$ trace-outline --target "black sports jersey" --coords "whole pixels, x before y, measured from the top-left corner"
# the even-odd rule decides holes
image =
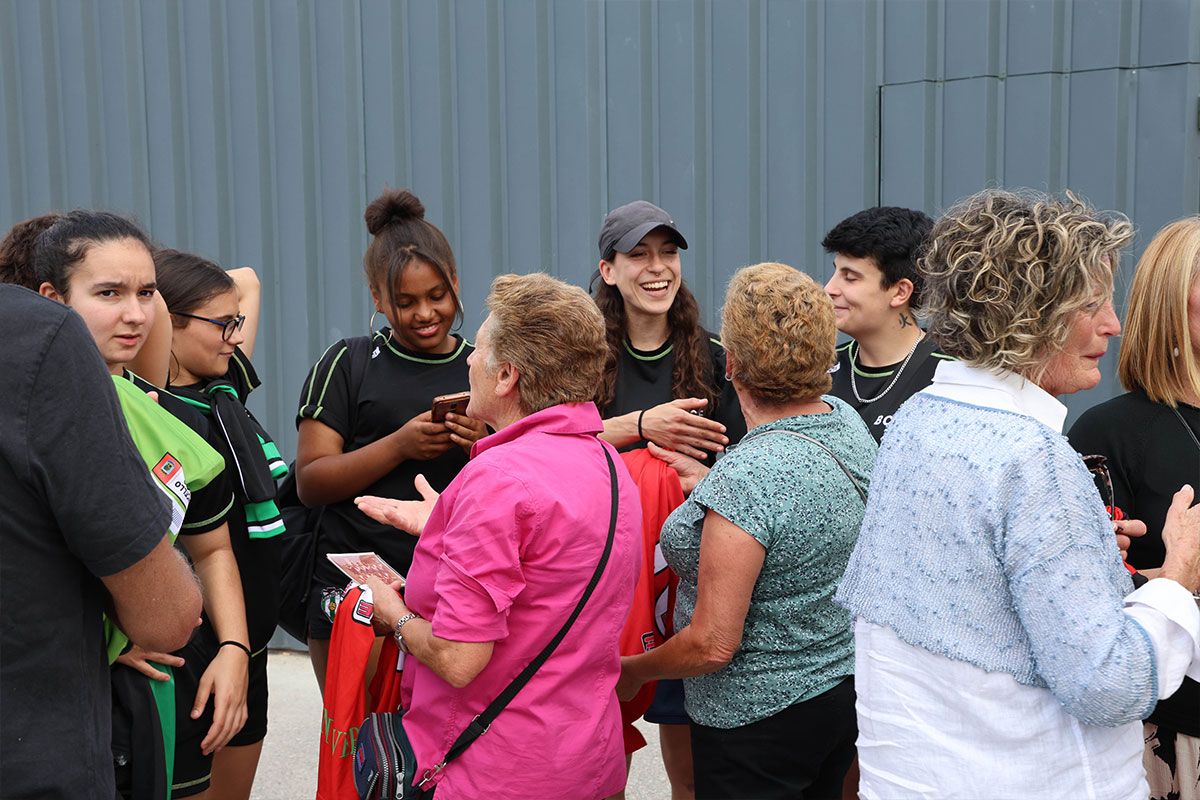
[[[1183,423],[1168,406],[1153,402],[1143,391],[1134,391],[1109,400],[1084,412],[1067,433],[1071,445],[1082,455],[1098,454],[1106,457],[1112,483],[1115,504],[1130,518],[1143,521],[1147,527],[1146,535],[1132,539],[1126,560],[1137,569],[1161,567],[1166,556],[1161,532],[1174,494],[1184,483],[1200,487],[1200,450],[1184,427],[1184,422],[1196,437],[1200,439],[1200,409],[1183,403],[1177,407]],[[1180,689],[1169,698],[1159,702],[1149,720],[1166,728],[1193,736],[1200,736],[1200,683],[1186,678]]]
[[[230,479],[229,483],[234,497],[234,505],[227,517],[231,546],[238,565],[244,598],[251,650],[256,653],[265,648],[274,632],[278,618],[280,567],[280,537],[251,538],[244,508],[248,502],[239,481]],[[226,374],[213,380],[227,382],[234,388],[240,401],[244,404],[249,394],[261,384],[250,360],[240,348],[236,348]],[[202,413],[209,407],[202,389],[210,382],[188,386],[168,386],[166,390]],[[217,435],[211,442],[216,450],[230,463],[233,455],[224,437]]]
[[[192,535],[210,532],[225,523],[233,504],[234,498],[227,472],[223,469],[219,475],[202,488],[192,493],[179,535]],[[220,453],[220,440],[203,414],[176,396],[154,385],[126,369],[123,376],[144,392],[157,392],[159,405],[202,437],[211,446]]]
[[[608,408],[602,410],[602,417],[609,418],[647,409],[677,399],[673,391],[672,375],[674,364],[673,346],[669,340],[653,352],[635,349],[626,339],[618,358],[614,401]],[[704,415],[725,425],[730,445],[738,443],[747,430],[736,393],[731,382],[725,380],[725,352],[721,343],[705,330],[704,335],[708,338],[713,365],[713,385],[717,395],[715,408],[705,410]],[[624,451],[645,447],[645,442],[639,441],[620,449]],[[711,467],[714,460],[710,455],[704,462]]]
[[[342,437],[346,453],[364,446],[395,432],[414,417],[430,410],[434,396],[469,390],[467,357],[475,348],[457,335],[455,348],[449,354],[437,355],[415,352],[397,345],[386,328],[375,334],[356,397],[352,386],[351,351],[344,339],[330,346],[311,370],[300,395],[297,423],[310,418],[330,427]],[[324,557],[325,553],[374,551],[404,575],[410,566],[417,538],[374,521],[360,512],[350,498],[326,506],[320,525],[319,551],[314,572],[314,587],[345,586],[346,577]],[[443,491],[469,459],[464,449],[455,446],[433,460],[406,460],[376,482],[356,493],[408,500],[421,499],[414,486],[415,476],[422,473],[436,491]]]
[[[937,364],[944,360],[953,360],[950,356],[940,352],[931,338],[925,337],[918,344],[911,358],[894,384],[888,388],[903,362],[877,367],[856,366],[858,345],[854,339],[837,348],[837,360],[831,372],[833,381],[831,394],[847,403],[858,412],[876,441],[880,441],[900,406],[911,396],[932,383]],[[854,373],[854,384],[862,401],[855,396],[851,382],[851,369]],[[879,392],[885,392],[881,398]]]

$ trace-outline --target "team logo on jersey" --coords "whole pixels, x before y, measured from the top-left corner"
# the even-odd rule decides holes
[[[191,492],[187,485],[183,466],[175,457],[167,452],[152,470],[152,473],[163,485],[182,505],[185,510],[191,500]]]
[[[364,589],[357,601],[356,601],[352,610],[352,619],[364,625],[371,625],[373,616],[373,596],[369,589]]]
[[[373,360],[381,353],[379,346],[375,346],[372,353],[370,357]]]
[[[158,463],[154,469],[156,473],[164,482],[168,481],[176,475],[180,469],[178,461],[168,452]]]

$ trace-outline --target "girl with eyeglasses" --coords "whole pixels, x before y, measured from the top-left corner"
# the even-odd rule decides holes
[[[249,681],[246,724],[213,759],[210,798],[249,798],[267,726],[267,649],[278,615],[280,572],[280,535],[284,528],[275,500],[275,480],[288,471],[270,437],[244,405],[249,394],[261,384],[251,362],[259,318],[259,280],[251,267],[225,271],[211,261],[178,250],[160,249],[153,254],[159,289],[171,314],[172,336],[167,392],[203,414],[220,434],[216,448],[225,459],[233,488],[233,506],[228,515],[230,536],[241,580],[248,633]]]

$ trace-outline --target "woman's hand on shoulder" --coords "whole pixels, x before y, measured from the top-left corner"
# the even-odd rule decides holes
[[[641,432],[644,439],[696,459],[704,459],[709,452],[722,452],[729,441],[725,435],[725,426],[714,420],[701,416],[697,413],[707,405],[707,401],[701,398],[682,398],[647,409],[642,415]]]
[[[487,428],[484,422],[467,416],[455,414],[447,414],[445,421],[446,428],[450,431],[451,440],[465,450],[468,454],[476,441],[487,435]]]
[[[402,460],[431,460],[441,455],[455,445],[451,429],[442,423],[432,421],[432,412],[427,410],[409,420],[398,430],[393,435],[401,452]]]
[[[387,524],[414,535],[420,535],[440,495],[433,489],[423,475],[417,475],[413,484],[423,499],[418,501],[402,501],[394,499],[371,496],[362,496],[355,498],[355,504],[362,513],[380,523]]]
[[[1163,541],[1166,548],[1166,556],[1160,575],[1164,577],[1173,579],[1193,593],[1200,589],[1200,505],[1193,505],[1194,489],[1186,484],[1176,493],[1168,510],[1162,532]]]
[[[650,442],[647,447],[651,455],[663,461],[677,473],[681,487],[685,496],[690,494],[698,483],[702,479],[708,474],[710,469],[695,459],[677,452],[666,449]]]

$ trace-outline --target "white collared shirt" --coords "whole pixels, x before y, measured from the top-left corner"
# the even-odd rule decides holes
[[[1021,798],[1144,800],[1149,795],[1142,764],[1143,736],[1139,722],[1111,728],[1086,725],[1067,713],[1049,690],[1020,684],[1006,673],[992,673],[903,642],[891,629],[858,619],[855,624],[857,713],[859,718],[860,795],[868,800],[892,800],[899,797],[984,799]],[[1174,581],[1156,578],[1126,597],[1126,610],[1146,631],[1154,646],[1160,699],[1174,693],[1185,675],[1200,676],[1200,612],[1188,591]],[[1067,408],[1035,384],[1013,373],[994,373],[959,362],[939,363],[933,383],[922,392],[968,404],[1000,409],[1029,416],[1061,433]]]

